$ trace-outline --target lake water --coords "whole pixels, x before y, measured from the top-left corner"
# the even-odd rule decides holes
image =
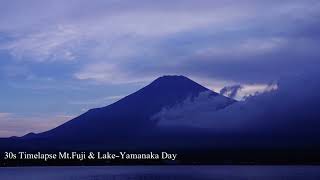
[[[33,167],[11,168],[0,168],[0,180],[320,180],[320,166],[110,166],[108,167]]]

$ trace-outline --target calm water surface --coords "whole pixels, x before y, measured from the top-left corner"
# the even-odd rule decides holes
[[[118,166],[114,167],[33,167],[11,168],[0,168],[0,180],[320,180],[320,166]]]

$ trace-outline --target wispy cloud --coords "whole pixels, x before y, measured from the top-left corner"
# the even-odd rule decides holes
[[[27,60],[41,62],[46,61],[69,60],[73,60],[75,57],[72,51],[76,45],[78,40],[79,35],[77,31],[76,31],[71,27],[63,26],[59,26],[52,29],[48,29],[44,31],[36,32],[18,37],[16,37],[16,40],[5,43],[0,46],[0,49],[9,51],[11,55],[12,55],[19,60]]]
[[[274,1],[262,2],[245,0],[240,2],[216,1],[205,0],[200,3],[188,0],[182,1],[163,1],[152,4],[147,1],[138,1],[134,3],[130,1],[112,1],[104,2],[98,0],[90,3],[83,1],[75,4],[71,2],[60,1],[50,2],[51,8],[39,1],[35,3],[38,8],[25,4],[24,8],[28,10],[26,16],[11,14],[8,10],[2,18],[7,27],[1,30],[6,34],[14,34],[11,39],[1,45],[1,49],[7,51],[17,59],[40,62],[78,60],[80,66],[72,76],[80,80],[94,80],[102,82],[112,82],[112,77],[116,77],[113,82],[133,82],[132,76],[143,77],[166,73],[168,68],[173,73],[187,73],[200,76],[209,75],[216,78],[234,80],[235,76],[231,75],[215,73],[211,75],[207,69],[192,68],[198,71],[193,73],[185,64],[196,67],[199,60],[208,61],[199,63],[207,67],[217,67],[227,72],[233,72],[239,77],[250,78],[245,71],[237,72],[224,66],[230,62],[240,71],[245,63],[250,61],[252,68],[268,68],[264,64],[270,59],[281,62],[273,65],[277,66],[291,57],[287,51],[293,52],[295,58],[302,54],[317,53],[308,47],[314,44],[312,29],[317,28],[317,18],[320,6],[318,1]],[[22,7],[15,3],[8,3],[8,8],[13,10]],[[41,9],[44,20],[37,16],[39,12],[32,10]],[[266,78],[274,78],[269,74],[265,73]],[[281,70],[277,70],[275,74],[281,74]],[[275,57],[285,56],[281,60]],[[257,61],[265,62],[260,64],[254,63]],[[190,56],[197,60],[190,61]],[[7,23],[9,19],[13,19],[11,23]],[[303,53],[301,49],[309,49]],[[301,44],[301,38],[306,40]]]

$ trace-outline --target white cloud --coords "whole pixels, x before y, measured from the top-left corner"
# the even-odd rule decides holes
[[[244,100],[250,96],[254,96],[255,95],[272,91],[278,89],[278,85],[275,83],[271,83],[273,84],[247,84],[241,85],[242,87],[238,92],[235,98],[235,99],[240,100]]]
[[[240,85],[241,87],[238,91],[234,99],[239,100],[245,100],[245,98],[258,94],[265,92],[270,92],[268,91],[276,90],[278,87],[276,83],[274,82],[268,84],[256,83],[250,83],[252,84],[233,81],[232,81],[210,78],[203,78],[198,76],[194,76],[190,75],[190,78],[211,90],[218,93],[225,87],[229,86]]]

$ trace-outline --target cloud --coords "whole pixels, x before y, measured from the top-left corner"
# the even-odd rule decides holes
[[[198,126],[199,124],[196,119],[197,119],[199,109],[203,109],[200,111],[216,111],[220,109],[222,109],[232,103],[231,100],[223,96],[212,96],[211,91],[206,91],[208,92],[204,92],[200,93],[198,97],[194,98],[193,99],[189,97],[182,102],[181,104],[177,104],[176,106],[172,107],[165,107],[158,113],[154,115],[151,119],[156,120],[160,126],[165,125],[163,126],[172,125],[189,125],[194,126],[192,125]],[[190,117],[185,121],[182,119],[184,119],[186,115]],[[190,112],[194,112],[196,114],[188,113]],[[183,121],[183,124],[180,123],[180,120]],[[183,113],[186,112],[186,114]]]
[[[18,29],[14,29],[16,32],[9,42],[1,46],[1,49],[7,50],[15,57],[19,59],[28,59],[41,62],[49,60],[71,60],[75,58],[73,51],[76,46],[78,52],[81,46],[85,43],[85,51],[92,53],[91,58],[96,55],[100,48],[110,52],[101,54],[106,54],[110,57],[116,57],[131,54],[142,53],[134,51],[136,43],[135,41],[146,38],[157,38],[168,35],[186,31],[195,28],[199,28],[214,23],[224,23],[229,19],[236,19],[240,18],[239,14],[233,14],[223,18],[219,17],[220,11],[197,11],[197,13],[191,13],[186,10],[181,10],[177,12],[173,9],[167,9],[165,13],[162,8],[151,12],[149,8],[141,11],[133,9],[120,9],[117,11],[108,7],[109,11],[97,12],[94,16],[84,13],[84,17],[81,21],[71,16],[68,11],[76,10],[80,14],[78,7],[72,3],[52,3],[57,6],[43,13],[53,19],[54,10],[58,7],[67,6],[62,9],[66,11],[66,17],[63,18],[58,16],[56,22],[51,25],[39,20],[38,28],[22,27]],[[24,20],[31,24],[35,18],[34,12],[28,12],[32,15],[30,19]],[[127,38],[133,38],[133,42],[130,44]],[[92,41],[92,48],[86,45]],[[27,5],[26,9],[31,8]],[[13,18],[18,22],[20,20]],[[69,20],[64,21],[65,18]],[[10,24],[5,25],[10,26]]]
[[[238,100],[244,100],[247,98],[261,94],[273,91],[278,89],[278,84],[275,82],[271,82],[273,83],[265,84],[247,84],[241,85],[242,87],[237,93],[235,97]]]
[[[183,125],[194,126],[204,128],[208,128],[215,132],[234,133],[260,133],[292,135],[296,133],[309,134],[316,134],[320,125],[318,121],[320,116],[318,109],[320,101],[320,95],[318,91],[320,87],[320,83],[318,77],[320,72],[305,72],[295,76],[286,77],[280,80],[278,89],[252,96],[243,101],[235,103],[221,110],[216,111],[214,107],[217,102],[213,99],[203,98],[199,101],[195,101],[191,103],[184,103],[173,108],[164,110],[155,115],[159,119],[159,125]]]
[[[249,97],[252,96],[256,96],[256,95],[272,91],[277,89],[278,87],[279,86],[275,83],[272,83],[268,84],[251,84],[235,85],[227,86],[223,87],[220,91],[220,94],[238,100],[244,100]]]
[[[11,55],[20,60],[29,60],[39,62],[47,61],[68,60],[73,60],[75,57],[72,51],[72,47],[76,46],[78,36],[76,31],[71,28],[73,27],[60,26],[43,32],[37,32],[20,37],[17,38],[17,40],[11,41],[0,46],[0,50],[8,50],[11,54]]]
[[[243,88],[241,85],[235,85],[233,86],[227,86],[223,88],[220,90],[220,94],[228,97],[233,98],[239,93],[237,92]]]
[[[33,3],[9,2],[4,3],[8,10],[1,12],[0,25],[0,32],[8,36],[7,40],[0,45],[0,49],[7,51],[18,59],[39,62],[56,61],[63,62],[73,60],[79,66],[70,73],[72,78],[102,82],[111,82],[109,71],[122,82],[132,82],[137,81],[131,77],[153,77],[167,73],[174,74],[189,74],[206,78],[251,83],[264,83],[287,73],[295,72],[302,65],[309,69],[309,64],[315,64],[320,55],[316,49],[319,37],[315,32],[319,29],[318,20],[320,3],[316,1],[270,1],[262,2],[245,0],[240,2],[228,1],[214,1],[204,0],[200,3],[188,0],[151,2],[143,0],[134,2],[130,1],[103,1],[97,0],[89,3],[85,1],[67,2],[58,0],[45,3],[37,0]],[[303,63],[307,59],[310,63]]]

